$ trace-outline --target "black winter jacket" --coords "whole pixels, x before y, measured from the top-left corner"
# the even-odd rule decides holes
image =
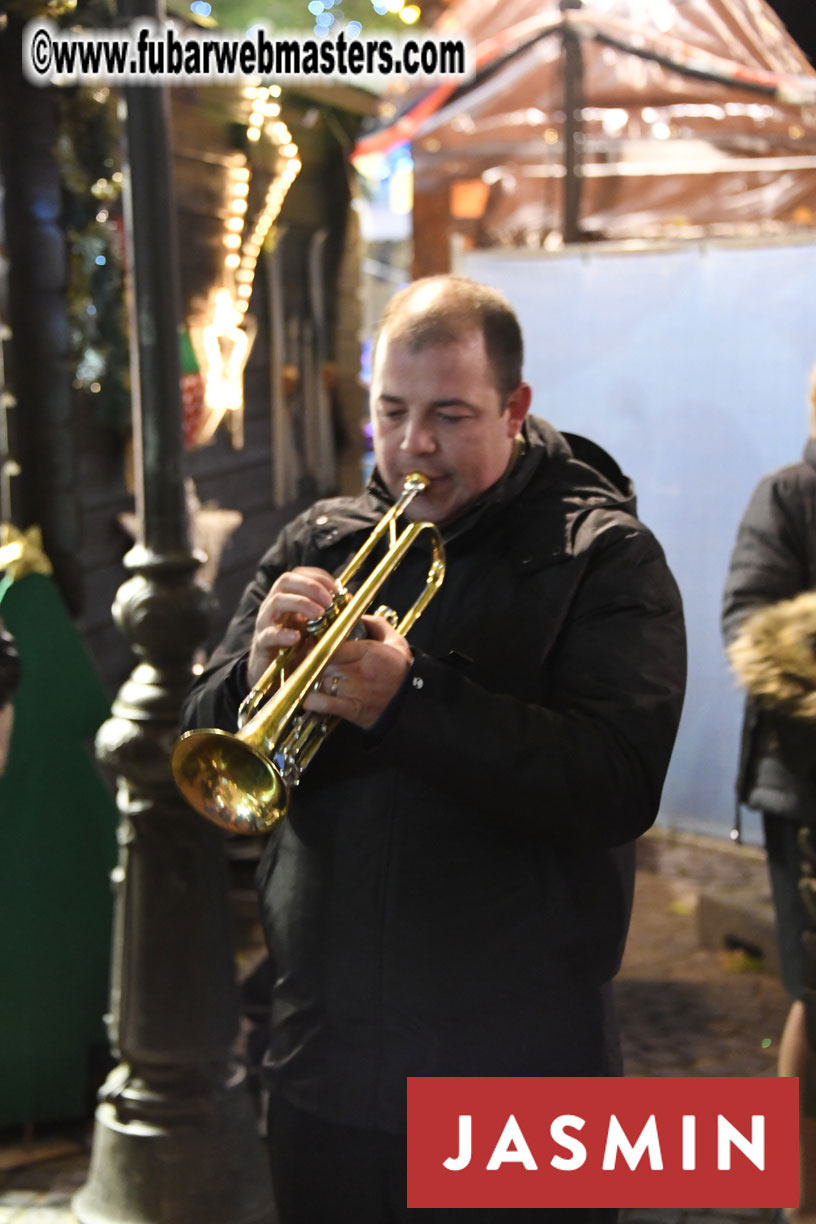
[[[271,1057],[280,1091],[299,1106],[333,1121],[396,1130],[403,1126],[406,1075],[554,1075],[544,1020],[553,990],[609,981],[619,966],[632,900],[633,840],[654,821],[678,723],[685,681],[684,632],[679,594],[657,541],[634,516],[632,486],[605,452],[533,418],[524,426],[528,448],[510,474],[445,531],[448,567],[444,586],[410,634],[415,661],[407,683],[373,732],[342,725],[321,749],[294,795],[289,815],[270,838],[258,875],[265,926],[278,976],[274,989]],[[263,559],[224,639],[188,698],[184,725],[233,728],[256,609],[278,573],[299,563],[336,572],[369,531],[389,500],[376,479],[363,496],[321,502],[292,523]],[[403,611],[417,594],[428,565],[421,537],[408,563],[392,577],[384,594],[388,605]]]
[[[725,643],[732,642],[745,618],[758,609],[816,588],[816,440],[810,439],[805,446],[802,462],[775,471],[760,480],[740,522],[724,594],[722,620]],[[811,726],[748,700],[746,705],[737,782],[737,800],[757,810],[806,821],[816,819],[816,740]]]

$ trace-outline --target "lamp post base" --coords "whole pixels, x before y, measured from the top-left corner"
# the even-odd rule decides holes
[[[204,1104],[208,1107],[206,1125],[181,1120],[158,1125],[136,1118],[122,1119],[114,1104],[104,1101],[97,1107],[92,1156],[88,1180],[72,1201],[72,1209],[80,1224],[207,1224],[275,1224],[275,1214],[270,1204],[269,1175],[265,1151],[243,1081]],[[236,1135],[246,1136],[244,1143],[236,1143]]]

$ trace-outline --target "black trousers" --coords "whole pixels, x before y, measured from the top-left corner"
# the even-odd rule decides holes
[[[525,1224],[529,1221],[544,1221],[548,1224],[616,1224],[616,1209],[407,1209],[405,1137],[330,1124],[296,1109],[279,1098],[272,1097],[269,1104],[268,1139],[272,1177],[279,1224],[409,1224],[420,1216],[431,1224],[466,1224]]]

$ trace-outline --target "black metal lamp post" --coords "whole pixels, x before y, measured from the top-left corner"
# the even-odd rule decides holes
[[[186,807],[176,792],[168,761],[194,650],[206,634],[207,594],[194,580],[198,561],[190,549],[183,486],[175,226],[165,90],[143,84],[126,90],[128,163],[124,186],[131,294],[131,350],[136,500],[143,535],[124,561],[132,576],[119,588],[114,615],[140,660],[115,699],[111,718],[100,729],[96,747],[101,760],[117,773],[121,858],[114,878],[118,890],[109,1032],[120,1062],[99,1093],[89,1179],[73,1201],[80,1224],[274,1224],[268,1170],[243,1072],[230,1061],[238,1014],[221,834]],[[148,2],[122,16],[164,18],[157,4]]]

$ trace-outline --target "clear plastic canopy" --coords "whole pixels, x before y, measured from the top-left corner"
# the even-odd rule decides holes
[[[564,229],[568,151],[576,157],[577,221],[581,237],[618,239],[808,231],[816,226],[816,73],[764,0],[586,0],[562,9],[557,0],[454,0],[434,27],[438,34],[465,34],[475,51],[476,74],[454,91],[444,86],[407,109],[393,132],[411,140],[417,198],[448,195],[453,226],[471,246],[536,246],[556,242]]]

